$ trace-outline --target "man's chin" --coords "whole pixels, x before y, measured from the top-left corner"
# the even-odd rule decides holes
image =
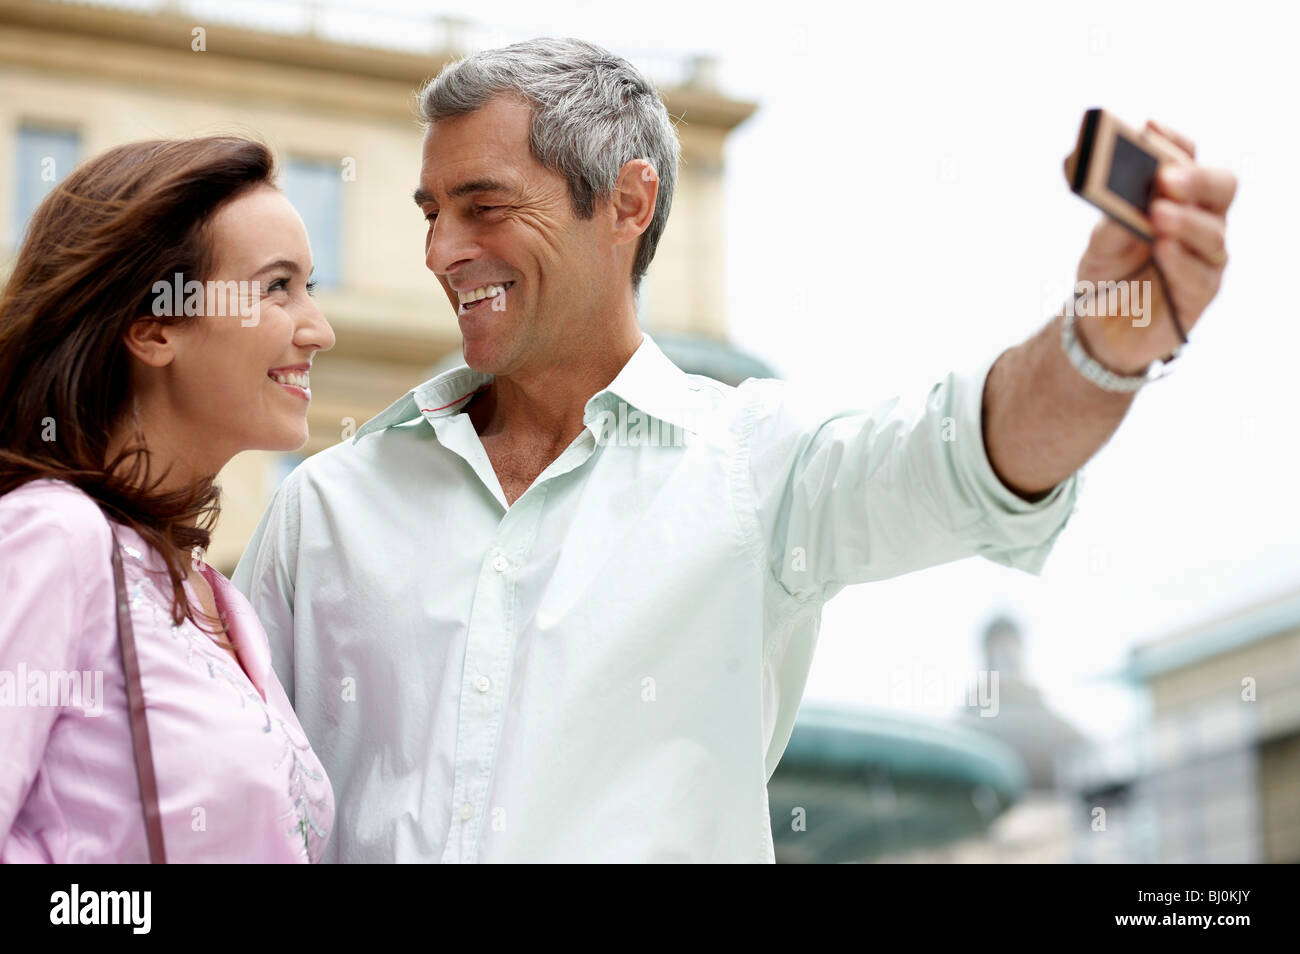
[[[503,351],[493,342],[481,340],[463,339],[462,356],[466,365],[476,372],[494,375],[500,373]]]

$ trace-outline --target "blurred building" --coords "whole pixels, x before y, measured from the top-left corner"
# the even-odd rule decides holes
[[[1173,632],[1134,649],[1123,676],[1147,695],[1150,713],[1144,725],[1130,735],[1090,749],[1063,767],[1091,822],[1076,830],[1076,858],[1081,861],[1207,863],[1300,862],[1300,589],[1212,620]]]
[[[1024,762],[1009,746],[990,735],[951,721],[898,712],[806,703],[801,707],[787,748],[768,784],[769,808],[777,863],[824,863],[926,861],[951,860],[943,856],[952,845],[982,840],[992,824],[1023,796],[1029,782]]]
[[[1021,627],[1008,616],[997,616],[985,626],[983,635],[984,669],[967,692],[967,704],[958,710],[955,728],[975,738],[969,751],[989,750],[994,741],[1020,768],[1022,784],[1006,791],[1009,797],[979,818],[980,824],[952,830],[951,837],[900,843],[894,850],[874,860],[889,862],[956,863],[1062,863],[1072,860],[1072,840],[1081,810],[1072,793],[1060,785],[1058,764],[1085,741],[1078,731],[1046,705],[1041,690],[1028,679],[1023,667],[1024,639]],[[986,794],[972,788],[971,797],[982,797],[986,805],[993,804]],[[962,791],[955,779],[948,783],[954,795]]]
[[[43,196],[78,162],[116,144],[146,138],[228,133],[253,134],[272,145],[280,165],[282,186],[304,218],[313,248],[320,305],[336,331],[336,347],[314,360],[308,455],[344,438],[461,349],[455,314],[423,260],[424,223],[410,199],[420,167],[421,129],[414,112],[414,90],[463,52],[522,39],[452,18],[401,20],[380,13],[312,3],[283,3],[257,8],[253,22],[237,22],[217,7],[171,2],[90,5],[53,0],[0,0],[0,201],[0,267],[7,272],[25,223]],[[726,346],[723,289],[723,156],[728,134],[756,108],[717,91],[709,58],[627,53],[658,85],[678,126],[683,156],[671,216],[637,306],[643,325],[688,370],[732,378],[771,374],[770,369]],[[302,457],[251,452],[237,456],[221,475],[224,511],[208,557],[221,571],[230,573],[275,486]]]
[[[997,710],[969,706],[960,711],[973,727],[996,736],[1011,746],[1026,763],[1030,789],[1041,792],[1053,791],[1058,788],[1057,761],[1085,741],[1077,730],[1046,705],[1041,690],[1029,680],[1023,668],[1024,638],[1021,626],[1008,616],[998,616],[986,625],[983,636],[985,673],[997,673]]]

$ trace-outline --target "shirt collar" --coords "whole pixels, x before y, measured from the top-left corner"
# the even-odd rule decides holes
[[[642,343],[611,383],[587,402],[585,419],[589,421],[594,411],[616,408],[619,399],[649,416],[690,431],[695,431],[689,400],[692,393],[688,376],[667,357],[649,335],[643,333]]]
[[[589,421],[602,410],[614,410],[619,399],[645,414],[689,431],[695,431],[688,401],[691,390],[688,376],[667,357],[648,334],[644,333],[640,345],[612,382],[586,402],[584,420]],[[362,425],[353,438],[353,444],[365,434],[407,422],[423,416],[430,421],[459,413],[471,396],[493,379],[492,375],[476,371],[462,364],[418,385],[379,414]]]
[[[440,374],[412,389],[379,414],[362,425],[353,438],[352,444],[368,433],[384,429],[416,419],[422,415],[428,418],[444,417],[458,412],[475,392],[492,379],[492,375],[477,372],[464,364]]]

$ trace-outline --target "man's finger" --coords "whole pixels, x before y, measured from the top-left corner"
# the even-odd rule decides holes
[[[1158,194],[1180,202],[1193,203],[1205,209],[1221,214],[1225,213],[1233,200],[1237,186],[1236,176],[1229,170],[1193,165],[1182,166],[1168,164],[1161,166],[1157,176]]]
[[[1164,274],[1178,309],[1180,318],[1184,319],[1184,330],[1190,331],[1191,326],[1216,294],[1222,277],[1222,271],[1206,262],[1176,239],[1164,238],[1158,240],[1153,247],[1153,253]]]
[[[1175,238],[1210,264],[1222,267],[1226,261],[1225,240],[1225,223],[1222,216],[1190,204],[1181,204],[1165,198],[1157,198],[1152,203],[1151,209],[1153,222],[1158,236],[1170,236]]]
[[[1171,128],[1159,123],[1149,118],[1147,122],[1147,128],[1155,132],[1175,145],[1185,153],[1189,159],[1195,159],[1195,144],[1191,139]]]
[[[1097,222],[1091,234],[1088,249],[1089,253],[1099,258],[1129,259],[1142,253],[1146,243],[1135,235],[1128,229],[1120,225],[1108,216],[1101,216]]]

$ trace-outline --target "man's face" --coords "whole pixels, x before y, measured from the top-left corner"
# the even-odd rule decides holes
[[[609,222],[599,212],[592,220],[580,221],[573,215],[565,178],[539,164],[528,150],[530,107],[511,96],[498,96],[473,113],[431,123],[424,137],[420,183],[414,198],[427,219],[426,265],[438,278],[459,318],[466,364],[478,371],[501,375],[559,364],[572,344],[591,331],[592,317],[599,314],[619,280],[614,273]],[[488,286],[488,296],[476,302],[463,302],[461,296]]]

